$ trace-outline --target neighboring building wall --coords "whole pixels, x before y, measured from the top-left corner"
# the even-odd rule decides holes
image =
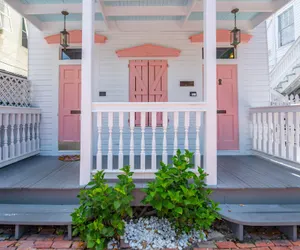
[[[0,0],[0,16],[1,20],[0,25],[0,69],[2,69],[20,75],[27,76],[28,68],[28,49],[22,46],[22,17],[14,10],[6,5],[7,4],[3,5],[3,0]]]
[[[129,78],[128,59],[117,57],[115,51],[119,49],[147,43],[153,43],[180,49],[182,51],[180,57],[168,60],[168,84],[169,88],[168,101],[173,102],[196,102],[201,101],[202,91],[202,44],[192,44],[189,40],[190,32],[175,32],[161,33],[111,32],[113,33],[101,33],[109,38],[105,44],[95,45],[95,70],[93,90],[93,102],[129,102]],[[41,150],[44,155],[58,155],[58,108],[59,64],[80,64],[80,61],[59,61],[59,45],[48,45],[44,39],[44,34],[30,25],[29,53],[29,77],[33,86],[33,104],[42,109],[41,132]],[[240,150],[218,152],[222,154],[248,154],[251,146],[248,108],[256,106],[265,106],[269,104],[268,58],[267,53],[266,24],[262,24],[253,30],[253,37],[249,43],[241,45],[238,49],[238,60],[219,60],[218,64],[238,64],[238,83],[239,117]],[[195,87],[179,88],[179,80],[195,80]],[[128,130],[124,129],[124,149],[128,150]],[[198,97],[189,97],[189,91],[198,91]],[[179,135],[179,143],[183,144],[184,134],[182,130]],[[113,149],[117,151],[118,139],[117,136],[114,140]],[[107,97],[99,97],[99,91],[107,91]],[[107,143],[107,133],[103,131],[103,144]],[[194,137],[189,148],[194,152]],[[168,140],[169,145],[174,145],[171,136]],[[138,135],[134,141],[140,142]],[[169,154],[174,150],[169,146]],[[96,128],[94,128],[95,138],[96,138]],[[94,141],[94,150],[96,150],[96,145]],[[161,142],[161,137],[156,139]],[[157,145],[159,151],[161,145]],[[106,144],[104,151],[108,148]],[[158,137],[162,135],[158,133]]]
[[[290,2],[285,6],[274,14],[266,21],[267,25],[268,44],[269,56],[269,70],[271,71],[274,67],[280,60],[285,54],[289,48],[293,45],[293,42],[290,43],[283,46],[280,46],[279,39],[280,41],[279,34],[279,16],[287,10],[292,7],[293,8],[294,20],[294,37],[295,35],[294,42],[300,35],[300,0],[294,0]]]

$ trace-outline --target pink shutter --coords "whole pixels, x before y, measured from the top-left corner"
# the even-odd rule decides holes
[[[149,63],[149,102],[167,102],[168,100],[168,84],[167,73],[168,65],[167,60],[150,60]],[[158,113],[157,114],[157,126],[162,126],[162,113],[160,112]],[[149,119],[149,123],[151,126],[151,113]]]
[[[129,92],[130,90],[130,96],[129,101],[132,102],[147,102],[149,101],[148,90],[149,86],[148,75],[148,61],[146,60],[133,60],[135,61],[130,61],[129,65],[130,71],[130,87]],[[135,125],[140,127],[141,123],[141,114],[136,112],[135,117]],[[147,122],[146,123],[148,126]]]

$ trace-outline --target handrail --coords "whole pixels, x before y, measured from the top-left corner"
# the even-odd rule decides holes
[[[285,75],[287,70],[292,68],[292,67],[298,59],[299,61],[300,55],[300,36],[289,49],[286,53],[276,65],[273,69],[270,74],[270,79],[271,85],[272,87],[276,86],[279,82]]]
[[[123,111],[128,112],[160,112],[167,111],[171,112],[180,111],[182,112],[187,111],[206,111],[207,103],[203,102],[184,102],[186,103],[178,102],[92,102],[92,112],[96,112],[100,111],[111,112]]]

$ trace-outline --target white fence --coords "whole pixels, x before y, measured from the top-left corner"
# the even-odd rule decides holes
[[[35,155],[39,153],[40,149],[40,116],[41,112],[40,109],[32,108],[10,107],[0,107],[0,134],[1,132],[0,141],[0,167],[2,167],[26,158]]]
[[[253,150],[295,162],[300,163],[300,105],[284,106],[262,107],[250,109],[252,122],[252,146]]]
[[[193,145],[194,157],[194,162],[196,166],[200,166],[201,157],[200,150],[200,131],[202,124],[202,115],[205,111],[205,103],[170,103],[93,103],[93,112],[96,113],[98,137],[97,140],[97,151],[96,170],[105,169],[106,173],[114,174],[120,172],[120,170],[126,163],[137,168],[133,167],[136,176],[150,177],[157,171],[159,162],[161,160],[166,163],[170,160],[170,156],[177,152],[177,148],[188,149]],[[109,137],[104,140],[104,136]]]
[[[31,86],[29,81],[25,78],[20,77],[6,73],[2,71],[0,71],[0,105],[3,106],[29,107],[30,107],[31,103]]]

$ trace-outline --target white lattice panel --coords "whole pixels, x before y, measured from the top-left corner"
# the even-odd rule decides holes
[[[11,75],[0,71],[0,105],[3,106],[31,107],[31,87],[30,83],[27,79]]]

